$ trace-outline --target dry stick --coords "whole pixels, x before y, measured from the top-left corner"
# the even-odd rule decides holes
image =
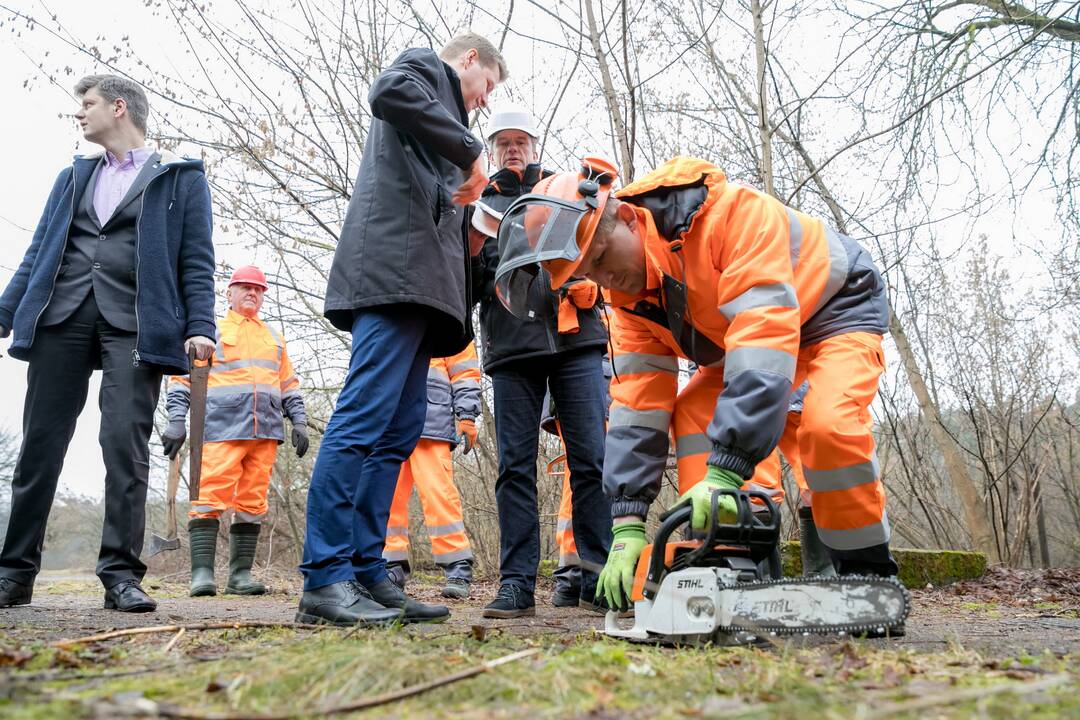
[[[116,630],[94,635],[71,639],[56,641],[50,644],[55,647],[65,648],[73,645],[106,640],[118,637],[147,634],[157,634],[184,631],[226,629],[234,629],[260,627],[277,627],[303,629],[327,629],[335,626],[267,621],[234,621],[230,622],[204,623],[198,624],[153,626]]]
[[[891,704],[872,710],[865,718],[886,718],[897,714],[984,698],[993,695],[1014,693],[1018,695],[1030,694],[1075,680],[1074,676],[1063,672],[1033,683],[1019,682],[989,687],[981,687],[965,689],[957,692],[933,694],[908,701]]]
[[[186,628],[182,627],[180,629],[167,644],[162,652],[169,653],[181,638],[186,632]]]
[[[520,660],[541,652],[541,648],[532,648],[504,656],[444,677],[373,697],[339,705],[309,710],[285,713],[261,714],[209,713],[160,705],[155,710],[158,716],[178,720],[288,720],[299,717],[323,717],[359,711],[396,702],[428,691],[482,674],[502,665]]]

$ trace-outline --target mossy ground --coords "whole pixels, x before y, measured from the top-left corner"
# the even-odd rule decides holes
[[[380,631],[249,629],[189,632],[167,650],[172,634],[136,636],[62,649],[49,645],[58,635],[9,624],[0,636],[0,717],[28,720],[118,717],[134,711],[151,718],[164,707],[242,715],[291,711],[318,718],[317,709],[369,697],[441,677],[523,649],[538,648],[536,655],[445,687],[350,716],[395,717],[529,718],[533,717],[648,718],[721,717],[727,718],[860,717],[939,718],[1055,718],[1080,716],[1080,658],[1073,643],[1062,650],[1015,650],[999,644],[977,650],[963,640],[965,629],[993,622],[993,615],[1009,608],[981,600],[955,602],[956,622],[921,645],[895,641],[797,641],[752,648],[667,648],[630,644],[604,638],[593,629],[596,621],[564,622],[566,632],[508,622],[487,623],[483,633],[474,633],[476,607],[455,611],[455,621],[441,626],[409,626]],[[251,602],[217,598],[214,605],[187,600],[202,610]],[[287,611],[295,599],[264,600]],[[918,710],[908,704],[930,699],[931,707]],[[1049,678],[1055,686],[1041,690],[1030,689]],[[436,588],[419,585],[414,592],[434,594]],[[170,614],[159,622],[185,621]],[[81,633],[66,630],[58,637],[74,637]],[[469,601],[478,608],[484,596]],[[583,618],[578,611],[562,617]]]

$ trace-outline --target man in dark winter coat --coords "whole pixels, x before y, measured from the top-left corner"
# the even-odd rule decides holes
[[[546,388],[550,387],[565,438],[572,493],[572,526],[582,569],[578,584],[568,574],[561,595],[574,594],[573,603],[593,610],[597,573],[607,558],[611,534],[610,505],[602,490],[602,477],[606,407],[606,382],[601,367],[607,335],[600,315],[598,287],[590,281],[580,281],[552,293],[547,277],[538,277],[529,290],[528,313],[520,320],[504,308],[494,293],[494,274],[499,262],[497,239],[490,238],[481,251],[485,270],[476,285],[481,301],[483,370],[492,377],[500,473],[495,488],[500,530],[500,587],[497,597],[484,609],[484,617],[509,618],[535,614],[534,590],[540,550],[536,466],[539,432]],[[547,174],[538,163],[538,132],[529,113],[510,109],[493,114],[489,141],[498,171],[492,176],[481,201],[499,213]]]
[[[422,432],[426,411],[426,380],[430,359],[454,354],[465,348],[472,335],[468,314],[469,262],[463,205],[478,199],[486,181],[481,154],[483,143],[468,131],[468,112],[486,106],[488,96],[508,73],[499,51],[482,36],[467,34],[455,37],[438,55],[429,49],[408,49],[377,77],[368,92],[373,118],[328,282],[324,314],[337,328],[352,332],[352,357],[336,409],[327,426],[313,472],[308,498],[307,527],[303,560],[304,590],[296,620],[344,624],[442,620],[450,614],[444,606],[429,606],[412,601],[389,579],[382,555],[388,517],[401,463],[411,454]]]
[[[94,369],[103,369],[100,440],[105,466],[105,516],[97,574],[106,589],[105,608],[131,612],[151,612],[157,605],[139,586],[147,567],[139,560],[145,528],[144,510],[149,468],[149,438],[163,375],[188,372],[187,348],[194,347],[202,360],[213,354],[215,332],[211,198],[201,162],[145,146],[148,100],[138,84],[115,75],[85,76],[74,88],[82,103],[75,114],[87,141],[102,145],[106,152],[78,158],[58,176],[26,255],[0,299],[0,338],[14,331],[10,354],[29,363],[21,450],[13,477],[11,519],[0,559],[0,608],[29,603],[40,562],[46,522],[66,451],[87,396],[89,379]]]

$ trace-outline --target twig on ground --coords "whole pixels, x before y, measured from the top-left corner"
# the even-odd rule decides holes
[[[464,680],[490,671],[500,666],[532,656],[540,652],[541,648],[532,648],[506,655],[434,680],[409,686],[402,689],[368,698],[328,707],[299,710],[291,712],[264,714],[249,714],[226,712],[206,712],[143,701],[144,705],[140,710],[150,710],[149,705],[153,704],[153,713],[160,717],[182,720],[289,720],[300,717],[324,717],[353,712],[389,704],[421,694],[433,689]],[[109,707],[114,711],[120,708]]]
[[[169,653],[186,632],[186,628],[181,627],[164,648],[164,653]]]
[[[260,628],[327,629],[334,626],[297,623],[266,621],[229,621],[223,622],[176,625],[164,625],[122,629],[78,638],[55,641],[51,646],[65,648],[74,645],[106,640],[118,637],[147,634],[173,633],[181,630],[190,631],[223,629]]]
[[[1035,682],[1017,682],[987,687],[977,687],[928,695],[901,702],[887,704],[873,709],[864,717],[870,719],[885,718],[900,714],[939,706],[959,703],[971,700],[979,700],[992,695],[1008,694],[1025,695],[1048,689],[1075,680],[1073,675],[1066,673],[1060,673]]]

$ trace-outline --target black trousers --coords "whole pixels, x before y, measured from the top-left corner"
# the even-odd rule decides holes
[[[57,325],[38,328],[30,350],[27,391],[24,408],[22,444],[13,477],[11,515],[0,557],[0,576],[31,586],[39,570],[46,525],[67,449],[88,394],[89,377],[97,367],[103,370],[99,404],[102,416],[99,437],[105,468],[105,517],[96,573],[106,588],[128,579],[141,580],[147,568],[139,559],[143,544],[149,465],[149,440],[162,379],[161,369],[144,362],[135,367],[136,334],[114,328],[101,316],[92,292],[71,316]]]

